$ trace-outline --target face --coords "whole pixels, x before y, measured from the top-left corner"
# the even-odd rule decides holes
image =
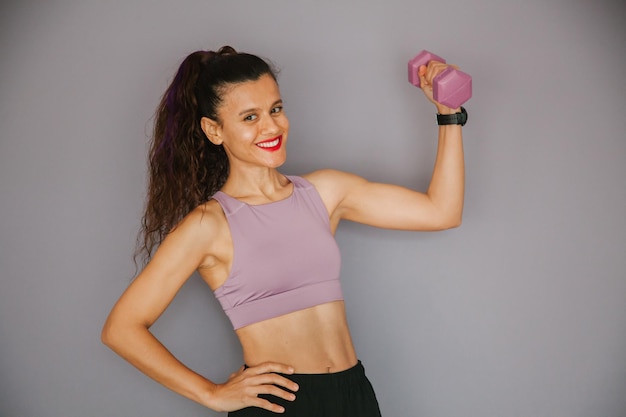
[[[248,167],[265,167],[276,168],[283,164],[286,158],[286,145],[289,127],[289,122],[284,112],[278,85],[270,75],[265,75],[254,81],[249,81],[228,87],[222,98],[222,103],[218,110],[219,122],[206,118],[202,118],[202,127],[209,140],[217,145],[222,144],[228,156],[231,170]]]

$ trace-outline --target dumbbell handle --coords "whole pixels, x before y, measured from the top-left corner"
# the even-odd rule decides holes
[[[454,68],[449,67],[433,78],[433,97],[435,101],[451,108],[457,108],[471,98],[472,94],[472,80],[470,75]],[[446,63],[444,59],[428,51],[424,50],[408,62],[408,68],[409,82],[417,87],[420,87],[419,68],[422,65],[426,65],[431,61],[436,61]]]

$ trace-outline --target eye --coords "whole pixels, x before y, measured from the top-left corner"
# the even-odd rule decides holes
[[[271,109],[271,114],[277,114],[282,112],[283,110],[283,106],[277,106]]]
[[[251,115],[247,115],[244,119],[244,121],[252,121],[256,119],[258,117],[254,114],[249,114]]]

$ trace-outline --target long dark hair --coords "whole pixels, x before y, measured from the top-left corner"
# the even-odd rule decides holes
[[[210,142],[202,131],[200,121],[203,116],[219,122],[218,110],[228,85],[257,80],[268,73],[276,80],[276,71],[264,60],[254,55],[236,52],[231,46],[225,46],[216,51],[196,51],[187,56],[181,64],[172,82],[165,92],[156,111],[153,134],[149,154],[149,178],[147,198],[134,260],[141,256],[144,264],[149,261],[155,248],[186,214],[208,199],[224,185],[229,173],[229,162],[223,147]]]

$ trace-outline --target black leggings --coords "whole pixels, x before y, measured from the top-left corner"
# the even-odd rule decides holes
[[[347,370],[335,373],[323,374],[301,374],[283,375],[299,385],[299,389],[296,393],[296,400],[292,402],[270,395],[260,395],[264,398],[285,408],[285,413],[278,414],[256,407],[251,407],[228,413],[228,417],[275,417],[279,416],[290,417],[381,417],[377,400],[372,387],[365,374],[363,366],[360,361],[355,366]]]

